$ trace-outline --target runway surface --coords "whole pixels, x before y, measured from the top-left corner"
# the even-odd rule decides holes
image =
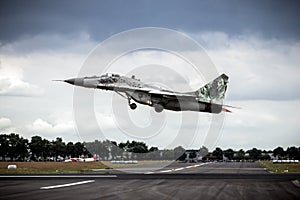
[[[136,174],[119,171],[110,170],[104,173],[112,173],[108,175],[102,174],[66,175],[34,176],[0,176],[0,199],[300,199],[300,188],[297,187],[290,181],[300,177],[300,174],[275,174],[269,173],[264,169],[259,167],[258,163],[211,163],[207,164],[199,163],[175,163],[165,168],[152,171],[153,166],[143,166],[135,167],[146,169],[144,173]]]

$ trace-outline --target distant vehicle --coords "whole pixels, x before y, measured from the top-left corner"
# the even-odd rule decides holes
[[[65,162],[95,162],[96,160],[96,155],[92,156],[94,157],[88,158],[71,158],[64,161]]]
[[[88,88],[109,90],[114,91],[121,96],[127,99],[130,107],[133,110],[137,108],[136,103],[132,103],[131,100],[141,104],[147,105],[154,108],[156,112],[161,112],[165,109],[175,111],[193,111],[213,113],[219,113],[222,111],[231,112],[224,107],[231,107],[233,106],[222,105],[227,87],[228,79],[227,75],[223,74],[197,90],[193,92],[182,93],[168,90],[152,84],[147,84],[142,82],[133,75],[131,78],[125,76],[121,76],[117,74],[104,74],[106,75],[77,78],[73,78],[65,80],[53,80],[56,81],[62,81],[77,86]]]

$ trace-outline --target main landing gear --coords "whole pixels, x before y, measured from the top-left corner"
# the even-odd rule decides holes
[[[155,111],[159,113],[163,111],[164,108],[163,105],[159,104],[155,104],[154,107]]]
[[[137,106],[135,103],[131,103],[131,98],[128,96],[127,95],[129,107],[133,110],[134,110],[138,107]]]
[[[126,94],[126,96],[122,94],[121,93],[116,91],[116,93],[120,95],[122,97],[126,99],[127,97],[129,107],[133,110],[135,110],[137,107],[136,103],[131,103],[131,99],[130,95]]]

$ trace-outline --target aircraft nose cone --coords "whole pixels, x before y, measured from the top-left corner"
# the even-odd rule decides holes
[[[75,78],[71,78],[71,79],[64,80],[64,82],[66,82],[73,85],[75,84]]]

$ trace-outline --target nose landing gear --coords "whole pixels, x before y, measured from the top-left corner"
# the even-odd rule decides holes
[[[133,110],[134,110],[138,107],[137,106],[135,103],[131,103],[131,99],[130,96],[127,96],[129,107]]]
[[[132,110],[135,110],[137,107],[138,106],[134,103],[130,103],[129,105]]]

